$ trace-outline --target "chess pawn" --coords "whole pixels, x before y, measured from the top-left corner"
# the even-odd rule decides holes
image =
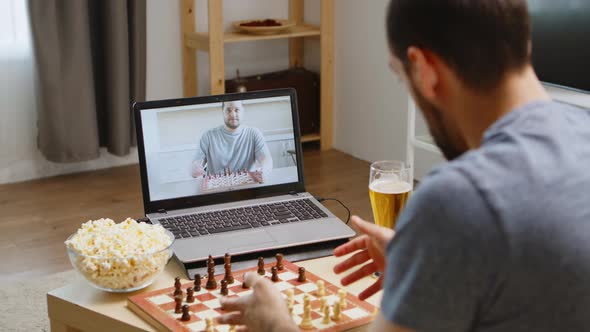
[[[306,295],[305,293],[303,297],[304,305],[305,306],[310,305],[310,295],[306,293]]]
[[[339,321],[341,316],[340,317],[341,312],[340,301],[339,303],[338,301],[334,303],[334,306],[332,320],[335,321]]]
[[[324,312],[325,307],[328,307],[327,302],[327,298],[325,297],[321,297],[320,302],[321,300],[320,311]]]
[[[279,253],[278,253],[275,255],[276,259],[276,266],[279,271],[283,271],[284,270],[283,259],[283,254]]]
[[[323,280],[318,280],[316,284],[317,288],[317,295],[318,297],[322,297],[325,296],[325,284]]]
[[[190,319],[189,306],[185,304],[185,305],[182,306],[182,312],[181,321],[190,321]]]
[[[182,313],[182,300],[183,302],[182,296],[175,296],[174,301],[175,299],[175,313],[177,314]]]
[[[322,308],[323,316],[322,324],[329,324],[330,322],[331,317],[330,316],[330,307],[326,305],[325,305],[323,309]]]
[[[287,299],[288,306],[294,306],[294,293],[293,289],[289,289],[286,291]]]
[[[213,318],[209,317],[205,319],[206,324],[205,331],[206,332],[213,332],[215,331],[214,322]]]
[[[221,285],[220,294],[223,296],[227,296],[228,294],[228,287],[227,289],[228,282],[224,279],[225,280],[221,280]]]
[[[194,279],[194,291],[197,292],[201,291],[201,275],[199,274],[195,274]]]
[[[278,272],[276,265],[271,268],[272,277],[271,275],[271,281],[275,282],[279,281]]]
[[[339,302],[341,309],[345,309],[347,305],[346,300],[346,291],[343,289],[339,289],[338,294],[339,298]]]
[[[194,289],[192,287],[188,287],[187,289],[187,293],[186,302],[189,303],[193,303],[195,301],[194,296]]]
[[[298,279],[296,279],[300,282],[304,282],[306,281],[305,268],[303,267],[299,267],[298,272]]]
[[[258,260],[258,268],[257,273],[260,275],[264,276],[266,272],[265,273],[264,266],[264,259],[263,257],[259,257]]]

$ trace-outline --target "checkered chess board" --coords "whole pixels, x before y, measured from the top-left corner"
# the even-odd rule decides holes
[[[294,293],[293,319],[298,326],[301,322],[303,314],[303,298],[306,293],[310,295],[312,311],[311,315],[314,328],[304,331],[342,331],[366,324],[373,320],[376,308],[367,302],[361,301],[355,296],[347,293],[345,306],[341,312],[341,317],[339,321],[331,321],[327,324],[322,324],[323,313],[320,312],[321,301],[317,294],[316,281],[324,280],[325,286],[325,297],[329,306],[338,301],[338,293],[339,288],[325,280],[307,271],[305,282],[298,282],[298,266],[283,259],[284,269],[278,275],[280,280],[274,283],[275,287],[281,291],[284,297],[287,290],[292,289]],[[205,327],[205,318],[217,318],[225,312],[220,307],[219,297],[221,298],[219,283],[224,278],[222,274],[217,276],[218,286],[216,290],[208,290],[204,288],[205,278],[200,292],[194,292],[195,302],[187,303],[184,299],[182,304],[189,305],[190,321],[180,321],[181,314],[174,313],[175,305],[173,293],[175,287],[157,290],[128,297],[128,307],[158,329],[166,331],[203,331]],[[234,272],[235,282],[228,286],[228,296],[245,296],[251,293],[251,289],[242,289],[242,277],[246,272],[258,270],[254,267]],[[193,281],[187,281],[182,284],[183,295],[186,300],[186,288],[193,286]],[[215,324],[215,331],[228,331],[230,326]],[[271,279],[270,270],[274,263],[265,265],[266,278]],[[170,280],[172,286],[175,280]]]

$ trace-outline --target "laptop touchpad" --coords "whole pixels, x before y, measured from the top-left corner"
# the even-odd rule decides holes
[[[272,246],[278,242],[273,238],[264,230],[259,231],[253,231],[245,233],[239,234],[234,234],[223,237],[223,241],[228,243],[232,247],[228,248],[228,252],[240,252],[249,250],[254,249],[263,249],[268,246]]]

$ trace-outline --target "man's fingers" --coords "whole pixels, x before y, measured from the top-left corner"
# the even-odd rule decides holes
[[[341,285],[346,286],[363,278],[377,271],[377,267],[373,262],[366,264],[360,268],[361,269],[355,271],[341,279]]]
[[[368,235],[370,237],[374,238],[384,247],[392,237],[394,232],[391,229],[375,225],[375,224],[367,222],[359,218],[352,219],[352,221],[357,228],[363,233]]]
[[[362,301],[370,297],[382,289],[383,280],[383,276],[381,276],[376,282],[360,293],[358,297]]]
[[[251,297],[251,295],[246,295],[248,296],[238,297],[230,297],[232,298],[224,297],[220,298],[221,309],[229,312],[238,311],[242,312],[246,307]]]
[[[239,325],[244,324],[243,316],[241,312],[233,312],[231,313],[225,314],[217,318],[218,323],[221,324]]]
[[[240,327],[239,325],[236,329],[237,332],[247,332],[249,331],[247,327],[248,326],[242,325]]]
[[[359,252],[348,258],[345,261],[341,262],[334,266],[334,272],[337,274],[341,273],[350,269],[356,266],[364,263],[371,259],[369,255],[368,251],[364,250],[364,251]]]
[[[346,243],[341,245],[334,249],[333,254],[337,257],[343,256],[358,250],[366,249],[366,241],[368,237],[365,235],[358,237],[353,239]]]

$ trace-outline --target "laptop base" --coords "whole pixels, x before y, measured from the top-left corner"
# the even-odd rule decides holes
[[[347,242],[347,239],[340,239],[310,244],[269,250],[252,253],[237,255],[232,255],[231,264],[232,262],[232,270],[239,270],[249,268],[257,265],[258,257],[264,257],[266,263],[274,261],[276,253],[282,253],[285,259],[294,262],[311,259],[329,256],[333,254],[333,250],[338,246]],[[178,260],[175,255],[175,259],[183,266],[187,277],[192,280],[197,272],[203,277],[207,276],[206,260],[197,262],[184,263]],[[217,269],[216,274],[223,273],[224,256],[214,259]]]

